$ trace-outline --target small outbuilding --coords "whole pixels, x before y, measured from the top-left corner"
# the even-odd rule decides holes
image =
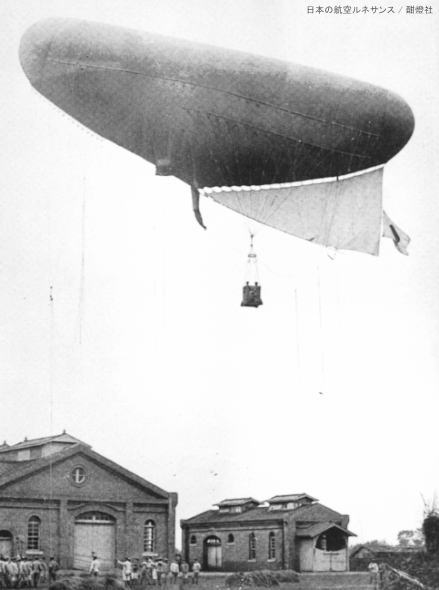
[[[336,571],[349,571],[348,538],[355,535],[348,530],[349,516],[337,512],[319,503],[317,499],[305,493],[275,496],[262,503],[251,497],[227,499],[216,504],[215,508],[181,521],[183,558],[189,563],[198,558],[206,571],[245,571],[261,569],[292,569],[303,572]]]

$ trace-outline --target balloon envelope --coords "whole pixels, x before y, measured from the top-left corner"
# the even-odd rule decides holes
[[[103,24],[67,19],[50,19],[36,23],[23,36],[20,49],[21,64],[32,85],[55,104],[92,130],[157,165],[161,173],[171,173],[186,182],[201,187],[268,184],[344,175],[385,163],[405,145],[413,131],[414,121],[410,108],[400,97],[386,90],[355,80],[306,67],[277,60]]]
[[[34,24],[23,36],[20,47],[20,62],[31,84],[52,102],[93,131],[153,163],[158,174],[171,174],[191,185],[196,218],[202,223],[198,208],[199,188],[228,187],[229,192],[206,191],[219,202],[251,218],[316,243],[378,254],[382,217],[381,190],[382,171],[378,169],[406,144],[415,128],[412,110],[402,98],[386,90],[363,82],[292,63],[103,24],[69,19],[50,19]],[[264,187],[264,193],[251,191],[244,195],[238,186]],[[308,186],[308,181],[323,180],[324,184],[318,188]],[[285,193],[277,184],[291,183]],[[357,181],[355,173],[367,175]]]

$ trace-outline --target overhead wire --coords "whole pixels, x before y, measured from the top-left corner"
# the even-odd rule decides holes
[[[53,238],[52,221],[52,203],[51,196],[49,193],[47,203],[47,236],[48,258],[48,281],[49,285],[48,296],[49,311],[48,324],[48,335],[49,339],[48,346],[48,366],[49,370],[48,383],[49,405],[49,431],[51,438],[53,434],[54,381],[55,361],[54,357],[55,351],[55,320],[54,297],[54,272],[53,251],[52,236]],[[49,459],[49,491],[48,514],[49,542],[50,552],[53,553],[52,522],[53,488],[53,466],[52,455],[50,452]]]
[[[224,147],[232,147],[233,161],[232,168],[240,169],[241,163],[236,143],[239,138],[243,124],[234,120],[211,113],[204,113],[210,131],[219,139]],[[333,151],[349,156],[351,169],[354,158],[363,157],[355,153],[338,150],[328,150],[318,146],[305,145],[301,140],[294,142],[294,152],[287,143],[293,138],[285,138],[285,148],[288,152],[288,160],[294,159],[292,169],[297,162],[312,156],[318,167],[322,168],[327,161],[336,155]],[[326,362],[325,339],[324,333],[325,325],[323,313],[321,273],[319,263],[317,269],[317,290],[320,343],[320,374],[323,390],[326,386]],[[270,218],[274,216],[283,205],[288,198],[287,194],[283,200],[277,192],[265,199],[260,197],[255,206],[257,211],[256,218],[265,224],[269,225]],[[336,214],[337,204],[338,184],[337,180],[331,187],[334,198],[329,202],[325,202],[325,212],[332,205],[329,223],[327,217],[323,215],[326,222],[322,230],[328,237],[331,230],[332,222]],[[301,363],[299,312],[298,292],[296,287],[294,291],[296,322],[296,347],[297,363],[299,371]],[[248,196],[237,191],[238,204],[242,209],[241,197]],[[278,163],[273,170],[274,180],[282,163]],[[253,128],[256,134],[266,134],[265,129]],[[256,234],[260,229],[250,229],[247,225],[250,234]],[[222,128],[218,137],[218,126]],[[217,164],[225,164],[220,160]],[[263,266],[268,267],[264,262]],[[314,157],[312,152],[316,152]]]
[[[302,378],[301,355],[301,341],[300,334],[299,311],[299,299],[298,290],[296,287],[294,290],[295,307],[296,339],[296,358],[298,381],[298,386],[300,391],[302,385]]]
[[[84,171],[82,181],[82,191],[81,214],[81,239],[80,278],[79,291],[78,314],[78,322],[79,344],[82,345],[83,331],[83,323],[85,303],[85,265],[86,261],[85,256],[85,242],[86,238],[85,234],[86,230],[86,175]]]
[[[50,284],[49,291],[50,328],[49,345],[49,399],[50,409],[49,428],[50,436],[54,436],[53,427],[53,416],[54,394],[54,350],[55,328],[55,318],[54,303],[53,284]],[[53,554],[52,520],[51,518],[53,502],[53,468],[52,453],[50,453],[49,464],[49,504],[48,511],[49,533],[49,541],[50,553]]]
[[[321,382],[318,388],[320,392],[326,392],[326,366],[325,343],[324,325],[323,318],[322,298],[321,289],[321,283],[320,262],[318,259],[317,266],[317,287],[318,307],[319,329],[320,358],[320,376]]]

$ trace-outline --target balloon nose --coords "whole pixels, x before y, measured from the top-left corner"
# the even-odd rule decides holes
[[[391,103],[391,108],[388,108],[383,122],[383,129],[382,133],[383,141],[387,143],[388,149],[395,154],[401,150],[409,140],[413,133],[415,125],[415,120],[413,112],[405,100],[397,95],[393,95],[393,99]]]
[[[36,23],[26,30],[21,39],[19,50],[19,59],[22,67],[27,77],[32,85],[37,85],[43,74],[45,65],[49,52],[54,33],[54,19],[47,19]]]

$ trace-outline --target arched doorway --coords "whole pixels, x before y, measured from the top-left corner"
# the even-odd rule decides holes
[[[346,534],[339,529],[334,527],[329,529],[318,537],[316,543],[317,548],[328,552],[339,551],[346,548]]]
[[[350,531],[334,523],[328,523],[313,524],[303,529],[297,529],[299,561],[299,571],[304,572],[317,572],[332,571],[337,572],[348,571],[349,567],[348,552],[348,537],[354,534]]]
[[[314,556],[314,571],[345,571],[348,569],[347,564],[347,540],[345,532],[336,527],[332,527],[325,531],[317,537],[315,545]]]
[[[7,530],[0,530],[0,556],[7,557],[12,557],[12,533]]]
[[[77,516],[75,520],[74,543],[74,554],[73,567],[76,569],[88,569],[91,561],[92,555],[96,555],[100,562],[102,570],[108,570],[114,568],[115,550],[115,519],[111,515],[101,512],[93,511],[95,512],[86,512]]]
[[[204,544],[205,568],[207,570],[214,571],[222,568],[222,550],[221,541],[218,537],[214,536],[210,536],[205,539]]]

